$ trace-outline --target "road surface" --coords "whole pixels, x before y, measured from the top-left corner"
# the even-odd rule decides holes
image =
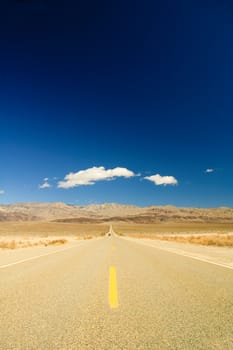
[[[0,350],[6,350],[101,350],[168,349],[233,350],[233,270],[227,268],[141,244],[115,236],[112,231],[111,236],[85,242],[60,251],[33,259],[19,260],[20,263],[8,264],[0,269]]]

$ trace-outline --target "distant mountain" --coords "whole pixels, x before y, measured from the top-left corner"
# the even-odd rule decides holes
[[[173,206],[159,206],[139,207],[131,205],[123,205],[115,203],[93,204],[85,206],[76,206],[58,202],[53,203],[21,203],[6,205],[0,205],[0,221],[48,221],[71,222],[102,222],[117,221],[141,223],[178,222],[188,222],[233,223],[233,209],[225,207],[205,209],[203,208],[180,208]]]

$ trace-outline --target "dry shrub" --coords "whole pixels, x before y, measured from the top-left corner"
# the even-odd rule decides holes
[[[54,240],[47,241],[43,244],[45,245],[61,245],[67,243],[67,240],[65,239],[52,239]]]
[[[5,249],[16,249],[17,247],[17,242],[16,244],[15,240],[11,240],[13,241],[4,241],[0,242],[0,248]]]
[[[118,235],[122,234],[127,236],[142,235],[158,235],[163,234],[167,235],[176,234],[176,235],[183,234],[183,235],[188,234],[206,234],[206,233],[214,235],[218,233],[225,234],[229,233],[229,234],[233,232],[233,224],[223,224],[193,223],[182,223],[171,223],[149,224],[143,224],[121,223],[113,223],[113,229]]]
[[[88,240],[96,238],[98,236],[84,235],[79,235],[81,236],[77,236],[76,239],[77,240]]]
[[[149,238],[162,240],[169,241],[174,241],[182,243],[191,243],[210,246],[220,246],[233,247],[233,235],[227,235],[221,234],[223,235],[200,235],[196,236],[190,235],[183,236],[185,235],[152,235],[148,236],[145,235],[141,236],[140,234],[140,238]]]
[[[23,241],[23,240],[18,241],[18,242],[14,240],[8,241],[0,241],[0,248],[5,249],[27,248],[32,247],[41,246],[56,245],[60,245],[64,244],[68,242],[66,239],[54,239],[48,240],[49,239],[45,240],[33,241],[27,240]]]

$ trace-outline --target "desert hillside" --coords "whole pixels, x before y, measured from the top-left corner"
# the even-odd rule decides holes
[[[113,203],[97,204],[93,204],[85,206],[75,206],[62,203],[56,202],[54,203],[21,203],[6,205],[0,205],[0,221],[52,221],[89,223],[114,222],[151,223],[181,222],[210,223],[233,223],[233,209],[225,207],[213,208],[183,208],[172,206],[158,206],[140,207],[129,205],[124,205]]]

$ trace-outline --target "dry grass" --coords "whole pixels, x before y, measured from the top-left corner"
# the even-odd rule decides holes
[[[48,239],[32,240],[28,239],[22,240],[6,240],[0,241],[0,248],[3,249],[8,249],[25,248],[39,246],[61,245],[62,245],[68,242],[68,240],[63,238],[64,239],[59,239],[61,238],[57,239]]]
[[[93,239],[93,236],[92,236],[88,235],[90,236],[85,236],[82,238],[86,240]]]
[[[110,225],[106,224],[90,224],[68,223],[40,222],[0,222],[0,236],[8,236],[33,237],[40,237],[45,238],[51,236],[70,236],[83,238],[87,236],[95,237],[99,237],[107,233]]]
[[[46,247],[48,245],[62,245],[68,242],[68,240],[63,238],[64,239],[57,239],[49,240],[45,243]]]
[[[109,225],[97,224],[88,224],[66,223],[42,222],[0,222],[0,249],[9,249],[24,248],[28,247],[62,245],[73,239],[86,239],[86,240],[98,237],[104,236],[109,229]]]
[[[190,243],[203,245],[212,246],[218,246],[233,247],[233,235],[219,234],[221,235],[214,235],[208,234],[210,235],[194,235],[196,236],[190,235],[159,235],[149,236],[149,237],[145,235],[142,237],[140,235],[140,238],[149,238],[162,240],[169,241],[173,241],[183,243]]]
[[[173,224],[169,224],[165,223],[163,224],[115,224],[113,228],[116,233],[120,235],[124,235],[137,238],[143,238],[156,239],[168,241],[174,241],[184,243],[189,243],[212,246],[220,246],[233,247],[233,224],[210,224],[204,223],[196,224],[198,223]]]
[[[0,244],[0,248],[3,249],[13,249],[17,248],[17,242],[16,244],[15,240],[10,240],[12,241],[1,241]]]
[[[223,224],[195,223],[173,223],[151,224],[142,224],[120,223],[113,224],[113,229],[118,235],[134,236],[136,235],[141,237],[146,234],[149,238],[156,234],[163,234],[174,235],[182,233],[185,234],[199,234],[206,233],[210,234],[223,233],[233,233],[233,224]]]

